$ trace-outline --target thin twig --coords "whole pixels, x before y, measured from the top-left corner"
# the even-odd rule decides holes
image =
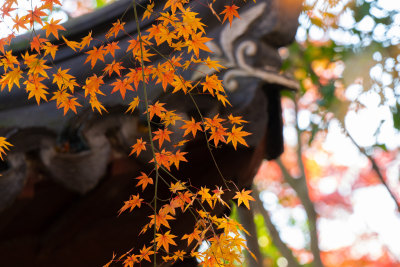
[[[140,44],[141,60],[140,62],[142,71],[143,85],[145,101],[146,115],[147,119],[148,131],[153,158],[155,167],[156,176],[155,180],[155,184],[154,213],[154,233],[153,240],[155,240],[157,231],[156,224],[157,226],[157,198],[158,184],[159,176],[158,165],[155,153],[155,149],[152,136],[150,119],[149,112],[148,100],[146,84],[146,79],[144,71],[143,43],[142,42],[141,32],[137,13],[136,0],[133,0],[133,4],[134,10],[135,20],[137,28],[138,36]],[[158,266],[156,262],[157,256],[157,249],[156,242],[154,242],[154,267]]]
[[[366,153],[365,149],[360,146],[349,133],[345,128],[345,133],[349,138],[351,141],[364,156],[368,158],[372,165],[372,168],[376,173],[382,185],[385,187],[389,194],[392,199],[393,199],[399,213],[400,213],[400,204],[397,199],[394,193],[393,193],[388,185],[384,179],[381,168],[378,165],[375,159],[370,155]]]

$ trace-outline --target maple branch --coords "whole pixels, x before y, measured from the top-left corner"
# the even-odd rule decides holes
[[[153,240],[155,241],[157,230],[157,196],[158,186],[159,174],[158,165],[155,153],[155,149],[152,135],[151,128],[149,109],[147,92],[146,85],[146,79],[144,69],[144,65],[143,46],[139,21],[137,13],[136,0],[133,0],[134,13],[136,25],[137,26],[138,36],[140,44],[141,58],[140,64],[141,64],[143,83],[143,87],[145,100],[146,116],[147,119],[148,133],[154,162],[156,175],[154,184],[155,188],[154,209],[154,231]],[[158,266],[156,262],[157,256],[157,249],[156,242],[154,242],[154,267]]]
[[[278,249],[282,255],[288,262],[288,266],[293,267],[295,267],[300,266],[293,254],[292,251],[281,238],[278,231],[276,227],[273,223],[270,216],[269,212],[263,207],[263,204],[259,196],[259,192],[260,193],[257,189],[253,188],[254,196],[256,200],[254,204],[254,208],[263,216],[265,224],[271,237],[273,241],[273,242]]]
[[[388,185],[385,180],[383,176],[381,168],[378,165],[375,159],[365,151],[365,149],[360,146],[354,139],[346,129],[345,128],[345,133],[349,138],[351,141],[364,156],[368,158],[369,161],[371,162],[372,168],[375,172],[377,174],[378,178],[381,183],[386,189],[393,200],[396,206],[399,213],[400,213],[400,204],[397,199],[394,193],[393,193]]]

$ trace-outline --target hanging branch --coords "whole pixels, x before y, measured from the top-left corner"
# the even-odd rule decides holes
[[[378,165],[375,159],[370,155],[366,153],[365,149],[360,146],[349,133],[346,129],[344,133],[348,136],[351,141],[364,156],[367,157],[370,162],[371,162],[372,168],[376,173],[382,185],[385,187],[389,194],[392,199],[393,199],[399,213],[400,213],[400,203],[398,202],[396,197],[394,193],[393,193],[384,179],[381,168]]]
[[[255,202],[254,207],[263,217],[266,226],[275,246],[277,247],[281,254],[288,262],[288,266],[293,267],[295,267],[300,266],[293,254],[291,249],[283,242],[280,236],[278,231],[272,221],[270,216],[268,212],[263,206],[263,204],[259,196],[259,192],[258,190],[254,188],[253,191],[254,192],[253,196],[254,196],[256,201]]]

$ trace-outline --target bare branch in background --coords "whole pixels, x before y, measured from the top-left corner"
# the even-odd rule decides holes
[[[239,220],[243,227],[247,230],[250,235],[245,234],[248,249],[254,254],[257,259],[257,261],[252,257],[248,251],[245,251],[246,262],[247,262],[249,267],[263,267],[263,260],[258,243],[258,238],[256,228],[254,221],[254,217],[253,208],[250,209],[250,210],[243,206],[237,208],[238,212]]]
[[[318,267],[324,266],[321,259],[318,239],[317,222],[317,214],[315,210],[314,205],[310,199],[307,184],[304,165],[302,158],[302,154],[301,131],[298,125],[298,109],[297,100],[294,96],[295,114],[295,126],[297,134],[297,157],[299,167],[301,174],[299,178],[293,178],[288,171],[281,161],[278,158],[277,162],[281,169],[285,180],[295,191],[301,202],[305,210],[306,214],[308,218],[308,225],[310,237],[310,245],[311,251],[314,257],[313,266]]]
[[[381,168],[378,165],[375,159],[370,155],[366,153],[365,149],[358,145],[358,144],[354,139],[349,133],[346,129],[344,133],[348,136],[351,141],[364,156],[368,158],[372,165],[373,170],[375,171],[378,176],[378,178],[382,184],[386,189],[388,192],[390,196],[394,201],[398,211],[400,214],[400,205],[396,197],[389,187],[385,180],[384,180]]]
[[[272,221],[268,212],[263,206],[261,199],[260,199],[258,190],[254,189],[253,191],[254,193],[253,195],[256,200],[254,206],[255,204],[256,211],[260,213],[263,216],[265,224],[274,243],[282,255],[288,262],[288,266],[293,267],[291,266],[295,267],[300,266],[296,259],[293,255],[292,251],[282,240],[280,236],[278,231]]]

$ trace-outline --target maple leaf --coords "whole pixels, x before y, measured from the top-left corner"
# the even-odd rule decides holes
[[[149,177],[145,173],[141,172],[142,175],[136,178],[135,179],[139,180],[136,186],[137,187],[142,186],[142,190],[143,192],[145,188],[146,188],[148,184],[153,184],[153,179]]]
[[[183,7],[184,4],[189,2],[187,1],[189,0],[168,0],[166,4],[164,6],[164,10],[168,8],[169,7],[171,7],[172,14],[176,13],[176,10],[177,8],[184,12],[186,10]]]
[[[1,86],[1,92],[7,84],[9,90],[10,92],[14,84],[17,85],[18,88],[20,88],[19,80],[23,77],[22,76],[23,71],[21,71],[19,66],[16,68],[14,68],[10,71],[6,73],[5,74],[0,80]]]
[[[193,87],[191,83],[193,82],[189,80],[186,80],[181,76],[174,75],[174,80],[171,84],[174,88],[173,92],[171,93],[175,93],[181,90],[182,90],[186,95],[187,91],[190,91],[191,87],[192,89]]]
[[[255,201],[255,199],[249,194],[253,191],[249,190],[246,190],[244,189],[240,192],[236,192],[236,195],[232,198],[234,199],[238,199],[238,206],[242,205],[240,204],[243,203],[249,210],[250,208],[249,201]]]
[[[125,98],[126,90],[134,91],[133,87],[130,84],[128,79],[120,80],[122,79],[117,79],[114,83],[110,84],[114,86],[112,91],[110,92],[113,93],[119,91],[123,99]]]
[[[180,150],[179,150],[174,153],[176,154],[172,154],[170,158],[171,162],[175,165],[178,170],[179,168],[179,162],[182,161],[187,162],[186,158],[183,156],[188,153],[186,152],[180,152]]]
[[[100,76],[98,78],[96,74],[94,74],[85,80],[85,85],[81,88],[85,90],[85,97],[88,95],[102,94],[105,95],[100,91],[100,87],[103,83],[104,84],[103,78],[104,77]]]
[[[44,55],[45,56],[49,54],[50,54],[53,59],[55,58],[55,55],[58,49],[58,46],[53,44],[49,42],[46,42],[44,46],[42,47],[45,52]]]
[[[2,18],[3,20],[5,16],[10,17],[11,17],[10,11],[11,12],[15,10],[17,9],[12,7],[12,3],[7,3],[9,4],[3,4],[2,8],[0,9],[2,16]]]
[[[208,91],[213,97],[214,95],[214,89],[217,93],[220,92],[224,92],[224,90],[222,84],[222,80],[219,80],[217,75],[213,74],[215,75],[209,76],[207,74],[206,79],[206,81],[200,84],[203,85],[203,92],[204,92]]]
[[[97,60],[100,60],[104,62],[104,56],[106,51],[105,50],[103,46],[98,47],[100,48],[95,47],[94,46],[92,50],[85,52],[90,55],[86,58],[85,64],[86,63],[90,60],[91,62],[91,66],[93,70],[94,65],[96,64]]]
[[[234,117],[231,113],[228,117],[229,120],[231,124],[237,124],[241,125],[243,123],[248,123],[248,121],[242,120],[242,116],[238,116]]]
[[[162,122],[165,126],[171,125],[175,125],[177,120],[182,120],[182,118],[176,114],[175,113],[174,111],[168,111],[166,112],[161,114],[161,118]]]
[[[221,121],[222,122],[226,121],[224,120],[226,119],[219,118],[219,113],[212,118],[213,119],[207,118],[206,117],[204,122],[205,126],[205,130],[211,129],[217,127],[222,127]]]
[[[175,254],[172,257],[176,262],[179,258],[182,262],[184,258],[184,255],[187,253],[182,250],[179,250],[173,253]]]
[[[121,62],[115,62],[115,60],[113,60],[113,62],[109,64],[106,64],[106,68],[104,70],[106,73],[107,71],[110,77],[114,71],[119,76],[121,76],[120,71],[121,70],[126,68],[121,65],[123,63]]]
[[[114,42],[108,43],[105,47],[105,54],[111,53],[110,54],[114,57],[115,57],[115,50],[120,49],[120,47],[118,45],[119,42],[117,41],[118,42]],[[117,63],[121,64],[123,63],[119,62]]]
[[[43,26],[43,22],[41,18],[43,15],[43,17],[48,15],[43,11],[42,10],[46,8],[42,6],[43,7],[35,7],[34,10],[28,10],[28,14],[24,16],[24,19],[28,20],[30,24],[31,28],[33,26],[34,22],[36,22]]]
[[[154,4],[154,2],[152,3],[147,5],[146,9],[143,14],[142,21],[147,18],[151,18],[150,17],[153,12]]]
[[[139,263],[139,259],[138,261],[139,256],[137,255],[127,255],[126,258],[123,263],[124,267],[134,267],[135,263]]]
[[[132,150],[129,155],[130,156],[136,152],[137,156],[139,156],[139,155],[142,150],[145,151],[146,151],[146,142],[142,140],[142,138],[139,139],[138,138],[136,144],[131,147],[132,149]]]
[[[174,220],[175,218],[164,211],[164,213],[161,209],[158,214],[156,216],[156,230],[158,231],[162,224],[163,225],[170,229],[170,224],[169,226],[168,220]],[[153,224],[154,226],[154,214],[147,217],[151,218],[149,225],[150,228]]]
[[[119,215],[123,212],[128,209],[131,211],[136,207],[140,208],[142,203],[143,199],[140,198],[139,194],[135,195],[131,195],[129,199],[129,200],[124,202],[124,206],[120,209],[119,214]]]
[[[77,98],[68,98],[61,102],[59,108],[64,108],[64,115],[66,114],[69,109],[71,109],[75,114],[77,113],[76,108],[78,106],[82,106],[77,101],[76,102]]]
[[[48,94],[48,92],[44,89],[47,89],[47,85],[46,87],[42,82],[45,78],[46,77],[40,77],[36,74],[34,75],[29,75],[28,79],[23,83],[26,85],[26,91],[29,92],[28,99],[35,97],[37,104],[40,105],[40,100],[43,99],[47,102],[46,94]]]
[[[205,202],[203,201],[207,201],[207,202],[212,209],[213,207],[212,197],[210,193],[208,192],[211,190],[205,187],[201,187],[201,189],[196,193],[201,196],[201,203]]]
[[[6,155],[6,150],[9,150],[9,146],[13,146],[12,144],[5,140],[8,140],[4,137],[0,137],[0,159],[3,160],[3,155]]]
[[[79,45],[81,51],[84,47],[88,46],[89,48],[90,43],[93,39],[91,35],[92,35],[92,31],[90,31],[88,35],[82,38],[81,43],[80,41]]]
[[[216,69],[214,70],[219,71],[219,68],[224,69],[225,69],[225,67],[219,64],[218,65],[219,61],[211,60],[210,57],[207,57],[207,59],[202,61],[204,63],[211,69]]]
[[[12,55],[12,51],[7,51],[5,55],[4,56],[0,58],[0,65],[2,65],[4,69],[4,71],[7,71],[8,68],[14,68],[14,65],[19,65],[19,61],[18,61],[17,57]]]
[[[164,141],[164,140],[171,141],[169,136],[172,132],[166,128],[164,129],[160,129],[156,131],[153,132],[154,135],[153,140],[159,140],[159,147],[160,149],[162,145]]]
[[[36,50],[40,55],[40,51],[42,48],[42,43],[44,43],[50,40],[44,38],[40,38],[40,34],[36,35],[38,36],[34,36],[30,44],[31,44],[31,51]]]
[[[116,38],[119,32],[120,31],[122,30],[123,32],[124,28],[125,22],[122,22],[122,24],[118,18],[117,22],[113,23],[112,22],[112,26],[108,32],[107,31],[106,38],[110,38],[114,33],[114,37]]]
[[[62,70],[60,67],[55,75],[54,73],[53,76],[53,83],[56,83],[59,89],[61,89],[67,87],[68,87],[68,82],[69,82],[75,77],[67,73],[70,69],[68,69]]]
[[[237,143],[238,142],[247,147],[248,147],[247,143],[246,142],[243,138],[245,136],[247,136],[251,134],[242,130],[243,126],[237,128],[236,129],[234,125],[230,133],[229,131],[228,134],[227,143],[231,142],[235,149],[236,151]]]
[[[195,228],[193,232],[189,234],[184,234],[182,238],[181,238],[182,240],[187,239],[188,244],[186,245],[190,246],[190,244],[191,244],[193,240],[197,240],[200,243],[202,239],[201,240],[201,236],[200,238],[201,231],[196,228]]]
[[[199,49],[212,53],[212,51],[203,43],[205,43],[212,40],[212,38],[204,37],[202,37],[202,32],[195,34],[192,35],[190,40],[187,41],[188,53],[190,53],[193,49],[193,51],[198,59],[199,56]]]
[[[226,143],[224,136],[227,135],[226,128],[220,127],[214,127],[212,128],[211,129],[211,135],[208,141],[213,140],[214,140],[215,147],[216,146],[217,146],[219,142],[220,141],[224,143]]]
[[[171,182],[171,185],[169,189],[172,193],[176,193],[178,191],[185,190],[186,188],[185,182],[186,184],[186,182],[177,181],[175,184]]]
[[[171,164],[170,162],[171,152],[167,151],[166,152],[164,148],[160,153],[156,152],[155,154],[155,158],[157,163],[157,166],[155,167],[159,168],[159,166],[163,166],[168,170],[170,170],[170,166]],[[154,162],[154,157],[153,159],[149,161],[149,163]]]
[[[15,29],[17,31],[21,30],[19,29],[21,28],[27,30],[28,30],[28,29],[25,24],[27,24],[26,18],[25,17],[21,17],[21,19],[18,14],[17,14],[15,18],[12,18],[13,22],[14,22],[13,29]]]
[[[51,22],[45,22],[45,26],[42,28],[46,30],[46,37],[48,37],[51,33],[57,40],[59,39],[58,32],[60,30],[66,31],[66,29],[62,26],[58,24],[61,20],[62,19],[54,20],[53,18],[49,21]]]
[[[102,114],[102,110],[103,110],[107,112],[106,108],[98,101],[97,97],[93,92],[91,95],[90,93],[90,98],[89,102],[91,105],[93,112],[95,109],[101,114]]]
[[[163,246],[166,251],[169,252],[169,244],[177,246],[174,240],[172,239],[176,238],[176,236],[172,234],[170,234],[170,231],[168,231],[164,234],[156,234],[155,242],[157,242],[157,249]]]
[[[75,41],[71,41],[67,40],[63,35],[62,37],[67,46],[69,47],[76,52],[76,49],[79,48],[80,48],[80,44],[79,43]]]
[[[162,106],[166,104],[164,103],[159,103],[159,101],[155,101],[157,102],[153,105],[149,105],[148,111],[150,112],[150,120],[152,119],[154,115],[156,115],[160,117],[162,116],[161,112],[166,112],[167,110]]]
[[[237,10],[239,7],[233,4],[232,6],[225,6],[225,9],[219,14],[226,14],[224,15],[223,24],[227,18],[229,18],[228,19],[230,23],[230,28],[232,25],[232,21],[234,16],[238,18],[240,18],[239,14],[238,14]]]
[[[154,254],[154,251],[153,251],[151,246],[146,248],[145,244],[143,247],[143,249],[140,249],[140,258],[141,260],[144,259],[150,262],[151,262],[150,258],[148,257],[153,254]]]
[[[185,120],[184,122],[185,124],[179,128],[184,129],[186,129],[183,136],[185,136],[189,134],[191,132],[193,136],[193,138],[195,138],[197,131],[202,131],[201,124],[201,122],[196,122],[192,116],[191,120]]]
[[[129,106],[126,112],[124,113],[126,113],[130,111],[132,112],[130,113],[133,113],[135,109],[139,104],[140,100],[139,97],[135,97],[134,100],[129,103]]]
[[[51,12],[53,9],[54,4],[56,4],[60,6],[62,5],[59,0],[41,0],[41,2],[45,2],[44,3],[42,7],[46,9],[49,9]]]

